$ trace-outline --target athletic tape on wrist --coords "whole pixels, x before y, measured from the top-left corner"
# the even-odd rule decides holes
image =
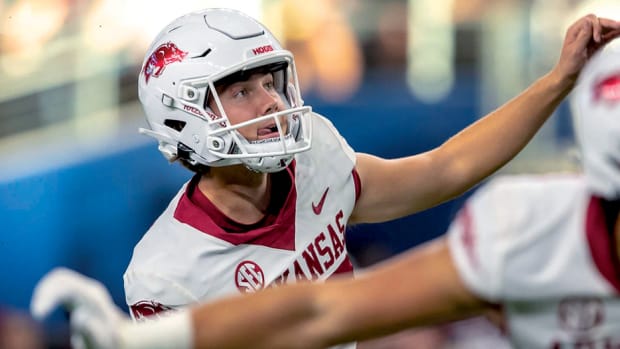
[[[175,311],[155,319],[141,322],[127,322],[122,324],[119,332],[119,338],[121,349],[191,349],[193,346],[193,328],[190,311]]]

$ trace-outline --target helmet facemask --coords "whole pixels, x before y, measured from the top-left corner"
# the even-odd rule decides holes
[[[223,159],[237,159],[247,167],[252,170],[260,172],[274,172],[286,167],[291,161],[294,154],[308,150],[311,145],[310,111],[309,107],[301,107],[295,86],[288,79],[291,70],[285,60],[250,69],[241,70],[216,81],[210,82],[207,91],[205,110],[212,120],[208,125],[207,138],[212,140],[210,151]],[[232,125],[217,91],[235,82],[246,80],[254,74],[271,74],[273,78],[273,84],[284,106],[284,110],[276,110],[269,114],[258,116],[254,119]],[[269,123],[273,122],[272,131],[278,134],[272,137],[260,139],[248,139],[239,131],[245,127]],[[208,106],[210,101],[217,112]]]

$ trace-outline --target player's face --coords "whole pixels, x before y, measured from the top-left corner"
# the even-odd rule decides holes
[[[233,125],[253,119],[257,117],[284,110],[285,106],[274,85],[274,79],[272,73],[257,73],[251,75],[247,80],[235,82],[217,89],[218,95],[228,118],[231,124]],[[238,129],[242,136],[249,140],[255,140],[271,138],[279,136],[274,119],[270,119],[259,123],[246,126]],[[208,105],[217,115],[221,115],[215,103],[212,99]],[[280,116],[280,121],[284,128],[284,132],[287,133],[287,124],[284,116]]]

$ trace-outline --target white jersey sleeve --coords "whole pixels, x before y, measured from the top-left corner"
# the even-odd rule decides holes
[[[470,289],[484,298],[493,300],[497,298],[500,290],[500,281],[498,277],[501,273],[501,266],[503,255],[499,250],[500,241],[494,237],[510,230],[508,226],[513,226],[509,220],[514,219],[514,215],[505,215],[511,210],[505,205],[497,205],[498,198],[508,193],[503,193],[503,188],[498,188],[497,183],[489,183],[481,188],[468,199],[458,213],[455,219],[451,224],[448,231],[448,242],[453,259],[463,280]],[[485,220],[484,227],[493,227],[494,232],[483,232],[482,227],[478,227],[479,222]]]
[[[583,234],[568,234],[570,227],[583,225],[583,217],[574,212],[584,212],[586,190],[575,175],[547,175],[541,176],[521,175],[498,177],[482,187],[467,200],[448,229],[448,242],[452,257],[461,277],[470,290],[485,299],[495,301],[519,297],[539,296],[542,290],[550,288],[565,279],[559,275],[561,267],[569,263],[577,251],[568,247],[568,239],[584,239]],[[569,246],[583,246],[586,241],[576,241]],[[565,249],[557,248],[564,245]]]
[[[133,270],[125,273],[124,278],[127,285],[129,285],[126,289],[126,298],[135,301],[128,303],[131,317],[135,320],[141,320],[154,315],[158,315],[170,310],[174,310],[199,301],[188,289],[181,284],[167,277],[163,274],[159,274],[152,272],[142,272]]]
[[[317,141],[322,142],[328,142],[328,143],[332,140],[336,140],[339,146],[335,148],[344,153],[352,163],[355,163],[356,156],[355,152],[338,131],[330,120],[323,116],[313,112],[314,122],[322,123],[321,127],[326,129],[325,132],[330,134],[330,137],[324,137]]]

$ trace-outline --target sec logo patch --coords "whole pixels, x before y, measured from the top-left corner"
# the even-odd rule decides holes
[[[254,292],[263,289],[265,285],[265,279],[263,271],[259,265],[252,261],[243,261],[237,266],[235,274],[235,282],[238,289],[243,293]]]

